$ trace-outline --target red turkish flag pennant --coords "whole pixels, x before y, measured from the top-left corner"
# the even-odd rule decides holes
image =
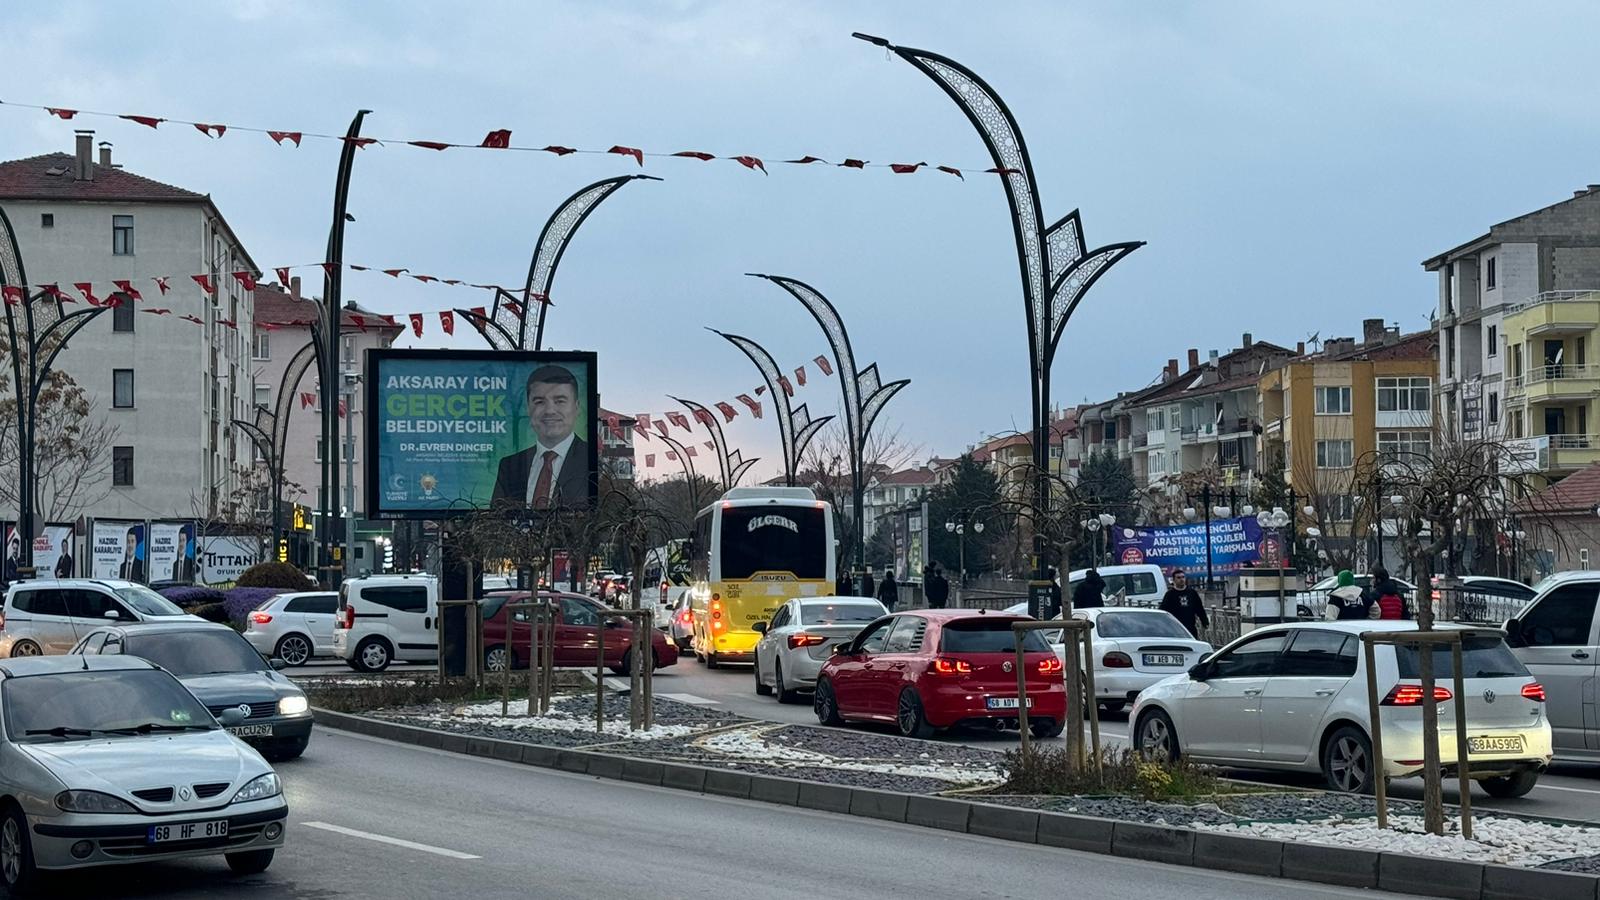
[[[807,155],[801,158],[783,161],[787,163],[794,164],[828,163],[827,161],[818,157]]]
[[[706,161],[712,160],[716,158],[713,154],[700,151],[681,151],[670,154],[675,157],[691,158]]]
[[[439,281],[437,277],[425,274],[411,274],[409,277],[424,283]]]
[[[348,267],[355,271],[370,271],[370,267],[352,264]]]
[[[637,425],[637,430],[644,431],[648,431],[652,426],[652,418],[651,414],[646,413],[644,414],[637,414],[635,417]]]
[[[437,151],[442,151],[449,148],[452,145],[444,142],[414,140],[406,142],[414,146]]]
[[[359,149],[364,148],[372,144],[377,143],[377,139],[366,137],[351,137],[345,136],[343,140],[354,145]]]
[[[763,385],[755,388],[755,395],[759,396],[763,395],[767,388]]]
[[[762,407],[759,401],[754,400],[749,394],[740,394],[735,398],[747,406],[754,418],[758,419],[762,418]]]
[[[168,281],[168,277],[158,276],[153,278],[160,292],[163,296],[169,292],[170,288]]]
[[[313,405],[316,399],[315,394],[308,392],[300,392],[300,398],[301,408],[303,409]]]
[[[202,289],[207,294],[214,294],[216,290],[208,275],[190,275],[191,279],[195,281]]]
[[[454,323],[454,315],[452,311],[439,311],[439,316],[443,330],[448,335],[453,335]]]
[[[638,428],[636,424],[635,430],[635,434],[641,439],[648,442],[650,438],[648,431]]]
[[[75,299],[69,297],[63,293],[55,282],[50,284],[40,285],[40,288],[49,296],[59,302],[68,303],[76,303]]]
[[[0,294],[3,294],[4,302],[7,305],[18,305],[24,300],[24,291],[22,287],[14,285],[5,285],[0,287]]]
[[[120,294],[114,294],[105,299],[101,304],[108,308],[116,308],[122,306],[126,299]]]
[[[120,118],[138,123],[154,129],[156,129],[160,123],[166,121],[164,118],[135,115],[119,115]]]
[[[715,451],[716,447],[715,443],[711,441],[705,441],[704,446],[710,451]]]
[[[609,430],[613,438],[618,441],[625,441],[625,436],[623,430],[620,426],[611,426]]]
[[[671,423],[678,426],[687,431],[693,430],[691,426],[688,420],[681,412],[668,412],[666,415]]]
[[[458,279],[450,279],[448,278],[443,280],[443,283],[448,285],[457,286],[461,285],[463,282]]]
[[[472,307],[470,311],[477,317],[480,319],[487,319],[487,307],[479,306],[477,307]]]
[[[780,385],[786,396],[790,397],[794,397],[794,389],[786,376],[779,376],[778,380]]]
[[[201,319],[195,316],[186,314],[179,317],[182,319],[193,323],[197,325],[202,325],[205,323]]]
[[[343,419],[346,415],[346,402],[342,397],[338,402],[337,417]]]
[[[347,316],[353,324],[362,332],[366,332],[367,328],[366,323],[366,317],[362,315],[352,313]]]
[[[161,315],[165,315],[170,314],[171,310],[167,308],[147,308],[143,311],[148,314]]]
[[[654,422],[656,428],[659,435],[664,438],[668,438],[669,436],[668,425],[664,418],[657,418]]]
[[[293,131],[276,131],[268,130],[268,135],[280,146],[286,139],[290,141],[297,147],[299,147],[303,136],[303,132]]]
[[[645,464],[647,468],[651,468],[655,467],[655,454],[645,454]]]
[[[753,156],[743,155],[734,157],[734,160],[747,168],[754,169],[759,169],[764,174],[768,174],[762,160]]]
[[[730,404],[724,401],[718,401],[715,405],[718,410],[724,417],[726,422],[732,422],[737,415],[736,409]]]
[[[900,174],[908,174],[916,172],[919,168],[927,165],[926,161],[914,164],[894,163],[890,164],[890,168],[893,173]]]
[[[413,313],[409,315],[411,327],[417,337],[421,337],[423,332],[423,316],[419,313]]]
[[[132,286],[130,280],[113,280],[114,285],[124,294],[136,301],[142,301],[142,297],[139,291]]]
[[[489,131],[480,145],[481,148],[488,148],[505,149],[510,147],[511,131],[507,129]]]
[[[77,110],[62,108],[55,108],[47,107],[47,112],[64,120],[70,120],[77,114]]]
[[[218,324],[233,330],[237,330],[237,324],[234,320],[228,319],[219,319]]]
[[[562,156],[578,152],[573,148],[557,145],[550,145],[540,149],[546,152],[552,153],[558,156]]]
[[[715,419],[708,410],[701,408],[692,410],[695,420],[710,427],[715,425]]]
[[[692,457],[696,457],[697,453],[695,447],[691,446],[688,446],[684,448],[686,451],[688,456]]]
[[[605,423],[615,436],[620,430],[620,418],[617,414],[609,413],[604,416]]]
[[[634,157],[641,168],[643,164],[643,151],[637,148],[626,147],[619,145],[613,145],[607,152],[612,154],[616,154]]]
[[[1005,176],[1005,175],[1020,174],[1020,170],[1015,168],[1003,167],[996,167],[983,170],[986,173],[990,173]]]
[[[329,262],[324,262],[319,264],[324,271],[326,276],[332,278],[336,264]]]
[[[805,368],[803,365],[796,368],[795,373],[799,386],[805,386],[807,382]]]
[[[238,271],[230,273],[238,281],[245,290],[253,292],[256,287],[256,282],[253,273],[246,271]]]
[[[95,296],[92,290],[92,283],[74,283],[74,285],[83,295],[87,302],[92,306],[98,306],[102,305],[101,301]]]
[[[961,170],[956,168],[944,165],[939,165],[935,167],[938,171],[953,175],[964,181],[964,176]]]
[[[667,451],[666,454],[667,459],[674,461],[677,461],[679,458],[676,452],[672,451]]]
[[[400,327],[394,314],[384,314],[380,316],[389,326]]]
[[[290,267],[277,267],[275,271],[282,286],[287,287],[290,285]]]
[[[832,367],[826,357],[820,355],[813,360],[825,375],[832,375],[833,371]]]
[[[400,274],[405,273],[407,270],[403,268],[396,268],[394,269],[383,269],[383,273],[395,278],[398,278]]]
[[[225,133],[227,126],[218,124],[193,123],[193,127],[209,137],[220,138]]]
[[[851,158],[847,158],[838,166],[858,169],[862,169],[867,165],[867,161]]]
[[[508,300],[504,302],[504,306],[514,315],[520,316],[522,313],[522,306],[514,301]]]
[[[277,330],[282,327],[280,324],[268,322],[258,323],[259,327],[267,331],[272,331]]]

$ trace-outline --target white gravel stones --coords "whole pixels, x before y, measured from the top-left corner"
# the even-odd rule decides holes
[[[1288,842],[1303,842],[1526,867],[1534,867],[1559,860],[1600,854],[1600,829],[1491,816],[1473,817],[1473,841],[1460,837],[1458,820],[1448,820],[1446,836],[1426,835],[1421,817],[1400,815],[1390,817],[1391,829],[1378,830],[1375,819],[1368,818],[1320,822],[1256,823],[1237,825],[1194,824],[1197,829],[1252,836]]]
[[[958,765],[928,760],[929,754],[920,754],[918,763],[883,759],[864,759],[836,756],[820,751],[768,742],[761,735],[772,726],[751,726],[745,728],[715,733],[696,741],[696,745],[711,754],[773,767],[841,770],[928,779],[962,785],[999,784],[1005,777],[996,766],[973,764]]]
[[[516,709],[526,710],[527,700],[513,701],[510,705],[511,715],[501,716],[501,702],[495,701],[458,707],[449,715],[420,715],[413,718],[439,723],[463,723],[529,731],[558,731],[595,734],[592,700],[584,697],[582,703],[576,703],[569,697],[554,698],[549,714],[537,716],[515,715]],[[632,740],[657,740],[687,736],[703,730],[703,726],[660,724],[648,730],[630,731],[626,719],[609,718],[605,723],[602,734],[608,737]]]

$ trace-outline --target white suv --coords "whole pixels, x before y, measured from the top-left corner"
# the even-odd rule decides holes
[[[168,620],[187,617],[184,611],[170,601],[145,586],[126,581],[90,579],[48,579],[13,583],[7,591],[0,613],[0,656],[13,657],[67,654],[82,636],[103,625]]]
[[[333,639],[333,653],[357,671],[382,671],[393,662],[436,662],[438,657],[437,610],[439,591],[437,578],[427,575],[376,575],[349,579],[343,582],[339,592]]]
[[[334,623],[339,596],[332,592],[293,592],[278,595],[264,602],[247,616],[243,636],[264,657],[281,659],[290,666],[301,666],[314,657],[333,655]]]

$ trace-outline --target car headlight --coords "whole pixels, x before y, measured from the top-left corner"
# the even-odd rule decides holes
[[[281,786],[278,776],[274,773],[268,773],[257,777],[249,782],[234,795],[231,802],[238,803],[266,799],[277,796],[281,793]]]
[[[111,814],[137,814],[138,810],[128,803],[116,797],[101,792],[84,790],[66,790],[55,796],[55,805],[63,811],[82,813]]]
[[[305,713],[308,708],[308,702],[305,696],[289,696],[281,698],[278,702],[278,714],[283,715],[295,715]]]

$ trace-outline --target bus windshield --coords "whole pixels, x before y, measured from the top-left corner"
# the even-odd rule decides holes
[[[720,575],[725,580],[747,579],[757,571],[790,572],[796,579],[815,580],[826,579],[827,554],[824,510],[816,506],[788,506],[765,504],[758,506],[725,508],[722,512]]]

